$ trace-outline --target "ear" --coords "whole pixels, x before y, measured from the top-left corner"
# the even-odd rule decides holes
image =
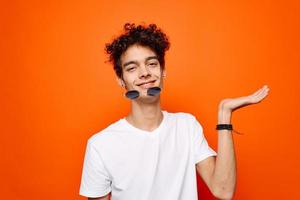
[[[162,77],[165,78],[166,76],[166,70],[164,68],[162,71]]]
[[[116,79],[118,83],[121,87],[126,88],[125,82],[120,78],[118,76],[117,79]]]

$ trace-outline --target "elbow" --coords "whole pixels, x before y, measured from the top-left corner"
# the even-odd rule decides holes
[[[225,188],[226,187],[220,187],[218,188],[213,190],[212,193],[215,198],[222,200],[229,200],[233,199],[234,193],[234,189],[230,190]]]
[[[214,197],[221,200],[232,200],[233,198],[233,193],[213,193]]]

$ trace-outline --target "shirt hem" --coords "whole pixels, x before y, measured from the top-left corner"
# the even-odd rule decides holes
[[[107,189],[106,191],[100,192],[93,192],[82,190],[80,190],[79,194],[82,196],[86,197],[95,198],[102,197],[110,193],[111,191],[111,189]]]
[[[195,160],[195,164],[199,163],[200,162],[209,157],[213,156],[217,156],[217,153],[208,153],[210,154],[206,154],[201,156]]]

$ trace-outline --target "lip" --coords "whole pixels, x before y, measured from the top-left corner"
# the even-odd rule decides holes
[[[150,81],[143,83],[139,84],[138,86],[143,89],[147,89],[154,86],[156,81],[155,79],[154,81]]]
[[[153,81],[149,81],[142,83],[136,85],[138,86],[149,85],[154,83],[156,80],[151,80]]]

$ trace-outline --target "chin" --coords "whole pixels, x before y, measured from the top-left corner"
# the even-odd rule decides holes
[[[146,104],[154,104],[158,102],[159,102],[160,96],[158,95],[156,96],[142,96],[137,99],[138,102]]]
[[[146,89],[141,91],[140,90],[140,95],[138,99],[139,99],[143,100],[141,99],[147,100],[147,99],[151,100],[158,99],[160,96],[160,94],[156,96],[150,96],[147,94],[147,90]]]

